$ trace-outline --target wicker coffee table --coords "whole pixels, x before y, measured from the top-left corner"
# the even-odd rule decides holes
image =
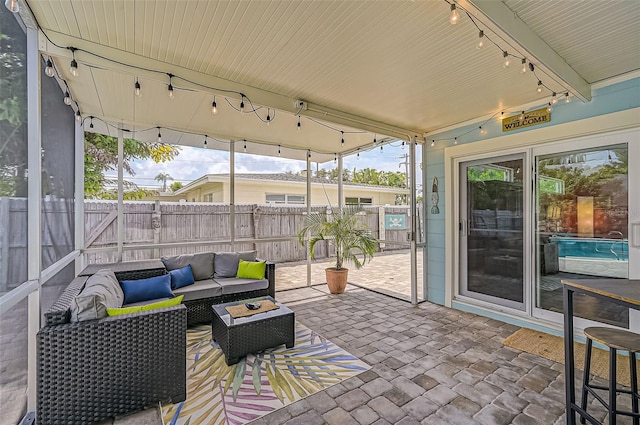
[[[270,296],[213,305],[212,336],[222,349],[227,365],[232,365],[238,363],[240,359],[248,354],[257,352],[283,344],[288,348],[293,348],[295,341],[295,325],[294,312],[282,304],[276,301]],[[280,308],[256,314],[247,317],[233,318],[224,307],[239,305],[249,302],[258,302],[268,300],[273,302]]]

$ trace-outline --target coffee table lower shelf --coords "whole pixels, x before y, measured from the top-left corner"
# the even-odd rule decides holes
[[[280,309],[258,314],[248,317],[233,319],[223,307],[230,305],[237,305],[249,300],[238,302],[226,303],[212,306],[214,313],[212,323],[212,337],[219,345],[225,355],[226,364],[230,366],[239,362],[241,358],[248,354],[255,353],[283,344],[288,348],[293,348],[295,341],[295,323],[294,312],[278,302]],[[269,300],[274,301],[272,297],[264,297],[251,301]]]

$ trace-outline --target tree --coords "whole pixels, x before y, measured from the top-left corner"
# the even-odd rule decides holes
[[[169,187],[172,192],[176,192],[183,187],[183,183],[178,181],[174,181]]]
[[[166,193],[167,185],[167,181],[169,180],[173,180],[173,177],[166,173],[158,173],[154,179],[156,180],[154,181],[158,181],[163,183],[163,187],[162,191]]]
[[[85,133],[85,197],[96,199],[111,199],[113,187],[117,184],[116,180],[105,177],[105,172],[116,170],[118,162],[117,151],[117,138],[95,133]],[[135,176],[135,172],[132,168],[130,162],[134,160],[151,159],[157,163],[171,160],[179,154],[179,147],[162,143],[147,143],[131,139],[124,139],[123,143],[124,147],[123,170],[131,176]],[[131,199],[139,199],[146,195],[147,191],[139,188],[134,182],[124,181],[124,186],[127,193],[126,198]]]

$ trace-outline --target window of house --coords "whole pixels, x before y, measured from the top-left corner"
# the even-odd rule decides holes
[[[206,194],[204,197],[204,202],[213,202],[213,195],[211,192],[210,194]]]
[[[266,194],[266,203],[281,204],[289,204],[296,205],[305,204],[305,195],[279,194]]]
[[[356,197],[346,197],[345,200],[345,204],[348,205],[372,205],[372,198]]]

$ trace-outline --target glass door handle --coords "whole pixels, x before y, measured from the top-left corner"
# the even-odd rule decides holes
[[[635,222],[631,223],[631,231],[630,240],[631,246],[636,248],[640,248],[640,220],[639,222]]]

